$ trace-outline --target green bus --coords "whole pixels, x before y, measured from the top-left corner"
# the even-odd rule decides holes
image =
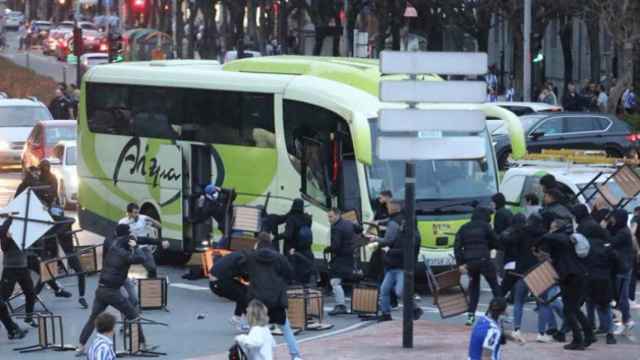
[[[162,237],[171,243],[170,249],[185,259],[200,247],[203,235],[213,230],[189,222],[195,196],[204,184],[211,183],[238,191],[237,204],[263,204],[269,193],[268,213],[285,214],[294,198],[304,198],[307,212],[313,215],[314,250],[318,252],[329,243],[330,226],[326,214],[330,207],[356,211],[364,222],[372,219],[378,194],[386,188],[402,199],[404,190],[403,162],[381,160],[376,157],[377,113],[380,108],[399,106],[378,101],[380,76],[377,60],[315,57],[277,56],[237,60],[222,66],[212,61],[177,60],[119,63],[92,68],[83,79],[78,130],[80,223],[83,228],[102,234],[109,233],[129,202],[140,203],[141,212],[162,223]],[[483,161],[417,161],[416,208],[422,240],[422,251],[433,266],[451,265],[454,234],[461,225],[469,220],[472,200],[489,205],[491,195],[498,191],[498,171],[490,134],[485,130],[487,151]],[[447,108],[480,109],[489,116],[503,119],[511,131],[514,158],[524,154],[524,137],[518,118],[510,112],[492,105],[462,104]],[[423,81],[442,81],[437,75],[423,77]]]

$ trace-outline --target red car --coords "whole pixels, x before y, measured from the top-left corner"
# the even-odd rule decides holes
[[[52,156],[54,147],[58,142],[66,140],[76,140],[76,132],[77,124],[75,120],[48,120],[46,121],[39,121],[33,128],[25,143],[22,155],[22,166],[24,171],[31,166],[38,166],[41,160],[45,159]]]

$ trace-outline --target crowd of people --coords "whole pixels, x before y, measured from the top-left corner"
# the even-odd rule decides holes
[[[535,193],[525,195],[526,207],[522,213],[514,215],[505,206],[505,197],[499,193],[492,197],[493,209],[476,207],[470,222],[461,227],[455,239],[455,255],[460,271],[468,275],[470,304],[467,325],[475,325],[470,346],[471,359],[476,341],[473,336],[488,336],[495,327],[501,333],[501,327],[497,325],[498,313],[504,312],[502,299],[509,295],[513,303],[513,331],[507,334],[515,340],[524,341],[520,331],[524,315],[523,308],[529,297],[529,290],[523,277],[544,261],[549,261],[557,273],[559,286],[551,288],[537,300],[538,343],[565,342],[567,333],[572,333],[571,342],[563,347],[568,350],[583,350],[595,342],[597,334],[605,335],[607,345],[616,344],[616,335],[629,332],[634,326],[630,310],[635,294],[636,273],[638,265],[638,223],[640,208],[636,209],[632,221],[625,209],[589,209],[585,204],[574,204],[573,199],[567,198],[552,175],[546,175],[539,181],[545,195],[541,206]],[[479,294],[479,280],[481,276],[488,282],[495,300],[496,312],[489,311],[489,316],[478,322],[475,317]],[[497,251],[496,262],[492,261],[491,250]],[[614,308],[619,316],[614,320]]]

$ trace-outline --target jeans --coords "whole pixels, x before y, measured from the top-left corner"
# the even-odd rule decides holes
[[[516,330],[520,329],[522,322],[523,312],[528,293],[528,289],[522,278],[515,283],[513,287],[514,301],[514,310],[513,308],[514,323],[513,325]]]
[[[156,278],[157,276],[157,267],[153,254],[151,250],[148,246],[142,246],[141,249],[144,255],[145,260],[144,258],[143,266],[147,272],[148,276],[148,278]]]
[[[548,331],[558,330],[558,327],[555,315],[559,316],[562,319],[564,319],[563,308],[560,298],[557,298],[549,304],[541,303],[538,304],[538,333],[543,334]],[[557,286],[548,290],[542,297],[544,301],[557,295],[560,290]]]
[[[36,295],[33,282],[27,268],[3,268],[2,277],[0,281],[0,300],[3,304],[12,296],[16,283],[19,284],[25,297],[25,310],[26,316],[32,316],[36,299]]]
[[[124,283],[123,287],[124,293],[127,297],[128,301],[135,307],[137,307],[139,302],[138,298],[137,287],[135,281],[132,279],[127,278]]]
[[[124,314],[127,320],[136,320],[139,316],[139,311],[133,306],[129,300],[125,298],[120,289],[113,289],[99,286],[96,290],[91,314],[88,320],[82,330],[79,341],[81,345],[85,345],[90,337],[95,327],[94,323],[97,316],[106,310],[108,306],[112,306],[119,311]],[[142,330],[142,325],[139,328],[140,343],[145,343],[145,339]]]
[[[336,305],[343,305],[343,307],[346,303],[344,290],[342,286],[342,279],[338,278],[331,278],[330,280],[330,284],[332,288],[333,293],[334,293]]]
[[[482,259],[484,260],[472,261],[466,264],[469,278],[469,295],[470,299],[469,314],[475,314],[478,304],[480,293],[480,276],[482,275],[489,284],[492,291],[493,296],[497,297],[501,296],[501,290],[498,283],[495,267],[491,261]]]
[[[400,299],[402,297],[404,277],[404,273],[403,270],[397,269],[390,269],[385,271],[385,273],[383,281],[381,285],[380,300],[381,312],[386,315],[391,313],[391,291],[395,292],[396,296]]]
[[[610,304],[602,305],[598,305],[591,302],[587,302],[587,316],[590,322],[595,326],[595,317],[596,311],[598,316],[599,324],[598,329],[609,334],[613,333],[613,321],[611,308]]]
[[[627,324],[631,318],[630,314],[629,291],[629,287],[631,275],[631,271],[623,274],[616,274],[616,283],[618,306],[622,314],[622,319],[624,324]]]
[[[292,329],[287,318],[282,328],[283,336],[288,348],[290,354],[292,359],[295,359],[296,357],[300,357],[300,350],[298,346],[297,342]]]
[[[586,279],[582,276],[570,274],[560,283],[565,319],[573,334],[573,343],[583,343],[585,339],[593,339],[593,332],[592,325],[584,314],[581,309],[585,299]]]

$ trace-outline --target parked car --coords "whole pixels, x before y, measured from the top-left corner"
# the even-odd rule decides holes
[[[52,166],[52,171],[58,180],[58,196],[63,207],[66,208],[74,207],[77,205],[78,193],[78,179],[76,166],[77,164],[77,150],[76,141],[61,141],[54,146],[52,153],[52,157],[48,158]]]
[[[546,103],[538,102],[494,102],[493,105],[496,105],[506,109],[512,112],[518,116],[542,112],[562,112],[563,110],[562,106],[554,105],[550,105]]]
[[[24,150],[22,154],[22,165],[23,171],[32,166],[38,166],[41,160],[52,156],[55,145],[62,141],[76,139],[76,120],[48,120],[38,122],[33,128],[24,146]]]
[[[51,120],[53,118],[46,106],[38,101],[23,99],[0,99],[0,165],[13,165],[20,164],[24,145],[29,134],[38,121],[43,120]]]
[[[24,16],[21,12],[13,11],[14,12],[10,12],[6,15],[5,24],[6,25],[4,25],[7,30],[11,29],[12,30],[17,30],[19,27],[21,22],[24,21]]]
[[[609,156],[622,157],[630,148],[640,145],[640,136],[633,133],[629,125],[613,116],[606,114],[594,113],[565,112],[561,113],[528,115],[520,117],[526,137],[528,152],[539,152],[543,149],[558,149],[605,150]],[[503,128],[499,128],[492,134],[500,169],[506,169],[511,151],[511,146],[507,130]]]

